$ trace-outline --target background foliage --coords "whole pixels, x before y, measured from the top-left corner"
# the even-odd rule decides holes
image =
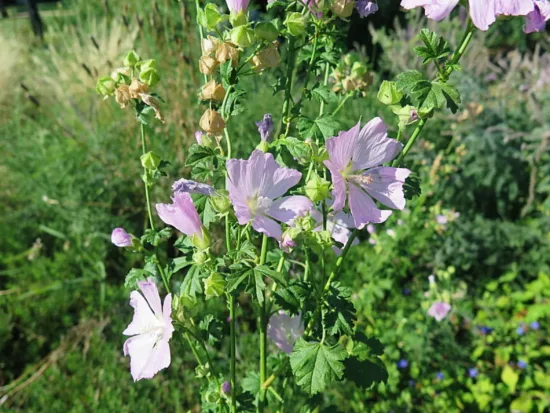
[[[200,411],[193,361],[188,348],[172,343],[173,365],[153,380],[133,383],[122,350],[122,331],[132,315],[123,279],[138,257],[122,253],[109,243],[110,230],[117,225],[139,233],[146,219],[141,200],[139,132],[129,112],[119,118],[113,101],[103,102],[95,95],[95,80],[132,48],[158,60],[163,78],[158,91],[165,99],[165,123],[150,131],[157,152],[170,159],[169,176],[156,187],[152,200],[165,201],[172,180],[186,175],[184,154],[198,126],[197,89],[199,84],[197,39],[189,3],[168,0],[124,4],[76,0],[45,11],[46,35],[43,43],[33,39],[26,19],[0,19],[1,60],[0,103],[1,196],[0,301],[0,411],[10,412],[53,412]],[[356,386],[337,386],[318,396],[342,411],[446,411],[543,412],[550,407],[550,344],[547,333],[550,320],[550,167],[548,150],[550,135],[550,42],[548,34],[522,36],[520,21],[498,23],[485,35],[478,33],[456,76],[466,109],[456,115],[442,114],[428,124],[422,141],[409,156],[408,165],[419,174],[422,192],[403,213],[397,214],[354,248],[344,278],[353,288],[353,303],[360,312],[359,326],[366,335],[375,335],[386,346],[382,358],[390,373],[388,382],[366,391]],[[349,101],[339,115],[341,124],[349,128],[359,117],[394,116],[376,100],[377,85],[416,64],[412,56],[421,27],[430,26],[419,13],[396,16],[388,11],[399,2],[379,1],[381,13],[373,18],[374,26],[352,21],[349,42],[376,71],[375,83],[364,98]],[[271,96],[272,74],[245,85],[254,101],[231,127],[238,157],[246,155],[259,140],[254,122],[267,112],[279,113],[278,101]],[[425,315],[434,291],[427,279],[434,273],[438,291],[454,298],[451,316],[439,323]],[[459,37],[460,19],[431,26],[451,40]],[[240,332],[254,329],[254,319],[246,317],[247,302],[241,300]],[[257,366],[238,363],[239,376],[253,375]],[[238,352],[244,355],[256,342],[240,342]],[[227,346],[219,342],[219,360],[224,360]],[[299,404],[288,404],[286,411],[293,412]],[[204,307],[204,314],[221,310]]]

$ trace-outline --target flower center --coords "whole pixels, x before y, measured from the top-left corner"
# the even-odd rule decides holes
[[[365,175],[349,175],[348,178],[350,181],[359,185],[368,185],[373,183],[374,179],[371,174],[367,174]]]
[[[267,211],[271,206],[273,202],[270,198],[260,196],[256,198],[250,199],[249,198],[248,205],[252,211],[252,215],[265,215]]]

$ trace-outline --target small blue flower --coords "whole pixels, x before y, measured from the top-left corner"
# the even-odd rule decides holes
[[[403,294],[406,296],[410,295],[411,291],[409,288],[404,288],[403,290]]]
[[[436,374],[436,378],[439,380],[443,380],[444,378],[444,374],[443,372],[439,372]]]
[[[410,387],[414,387],[415,385],[415,381],[411,379],[408,383]]]
[[[522,369],[525,369],[526,368],[528,364],[527,362],[523,360],[519,360],[517,364],[518,367]]]
[[[407,368],[408,366],[408,361],[405,359],[401,359],[397,364],[398,368],[403,369]]]
[[[485,335],[487,335],[491,333],[494,329],[487,326],[481,326],[480,329],[481,333]]]
[[[538,321],[534,321],[530,323],[530,328],[534,330],[538,330],[540,327],[540,323]]]
[[[520,326],[516,328],[516,333],[521,336],[522,335],[525,333],[525,325],[524,323],[520,323]]]
[[[468,374],[470,378],[476,378],[478,375],[478,370],[475,368],[469,368],[468,370]]]

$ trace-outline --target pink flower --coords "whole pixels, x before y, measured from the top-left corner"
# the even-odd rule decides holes
[[[131,235],[126,232],[123,228],[116,228],[112,231],[111,240],[112,242],[115,246],[120,247],[128,247],[132,245],[132,239]]]
[[[247,8],[248,8],[249,0],[226,0],[227,5],[231,13],[235,13],[237,14],[242,12],[246,12]]]
[[[459,0],[402,0],[401,5],[403,7],[406,9],[410,9],[418,7],[424,7],[425,13],[427,17],[435,21],[439,21],[447,17],[457,4],[458,4]]]
[[[255,149],[248,160],[228,159],[226,165],[228,174],[227,181],[227,187],[229,191],[229,197],[234,208],[239,224],[244,225],[250,222],[255,230],[281,241],[283,233],[279,221],[291,225],[296,217],[301,216],[311,209],[312,205],[311,201],[305,196],[283,196],[289,189],[297,184],[301,178],[301,173],[292,169],[280,167],[274,159],[272,154],[263,152]]]
[[[347,199],[356,228],[360,229],[369,223],[382,223],[391,215],[391,211],[381,210],[377,207],[372,198],[391,208],[402,210],[406,203],[403,190],[403,184],[410,173],[409,169],[379,166],[392,160],[402,149],[402,144],[396,140],[388,138],[386,127],[380,118],[375,118],[369,122],[360,130],[360,123],[348,131],[342,132],[336,137],[330,138],[325,142],[330,159],[324,162],[332,176],[334,202],[333,209],[338,211],[343,209]]]
[[[524,27],[524,32],[528,33],[544,31],[546,26],[546,22],[550,19],[550,1],[546,0],[535,0],[535,10],[529,13],[526,17],[526,24]]]
[[[172,199],[174,204],[156,204],[156,209],[159,216],[163,222],[174,227],[186,235],[193,237],[196,233],[198,237],[202,237],[203,232],[202,228],[202,224],[189,193],[179,191],[174,193]]]
[[[300,315],[291,317],[281,309],[279,312],[271,316],[270,321],[269,319],[267,334],[271,340],[275,343],[278,348],[288,354],[292,352],[295,342],[304,334],[304,326]]]
[[[434,302],[431,306],[428,311],[428,315],[436,319],[438,322],[443,320],[448,314],[452,308],[451,305],[445,302]]]
[[[171,293],[166,296],[163,307],[161,307],[161,300],[156,285],[151,280],[137,283],[143,295],[136,291],[132,291],[130,298],[130,304],[134,309],[133,320],[122,334],[132,336],[124,342],[124,355],[130,355],[131,361],[131,375],[135,381],[151,378],[162,369],[168,367],[171,361],[170,348],[168,343],[174,330],[171,318]]]

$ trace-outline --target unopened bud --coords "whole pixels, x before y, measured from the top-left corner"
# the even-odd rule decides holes
[[[230,37],[232,42],[242,48],[248,47],[255,43],[255,39],[254,30],[246,26],[242,25],[232,29],[230,33]]]
[[[114,79],[108,76],[104,76],[106,77],[101,77],[98,81],[96,85],[96,89],[97,93],[103,96],[107,96],[112,95],[115,91],[116,87],[116,83]]]
[[[215,191],[213,195],[209,198],[212,206],[215,211],[221,214],[225,214],[229,211],[231,207],[231,203],[229,199],[229,194],[227,190],[220,189]]]
[[[296,37],[300,36],[305,33],[306,26],[306,22],[305,18],[302,14],[297,12],[293,12],[288,15],[284,23],[290,35]]]
[[[130,82],[130,69],[126,67],[121,67],[123,68],[118,68],[114,70],[111,74],[111,78],[118,84],[122,83],[129,84]]]
[[[261,22],[256,25],[255,30],[255,35],[259,38],[268,42],[273,42],[278,38],[279,34],[278,30],[273,23],[269,22]]]
[[[229,19],[231,24],[234,28],[248,23],[248,19],[246,13],[243,11],[241,11],[237,13],[236,12],[232,12],[230,13],[230,17]]]
[[[215,135],[219,134],[224,131],[225,126],[225,122],[221,116],[214,110],[208,108],[203,115],[200,120],[200,127],[206,132]]]
[[[350,16],[352,14],[354,6],[354,1],[352,0],[335,0],[332,5],[331,8],[332,12],[337,16],[341,18],[346,18]]]
[[[150,87],[154,86],[160,79],[160,78],[156,69],[154,68],[149,68],[141,71],[139,75],[139,79]]]
[[[355,79],[360,79],[364,77],[368,70],[365,64],[361,62],[357,61],[355,62],[354,62],[351,68],[351,71],[350,76]]]
[[[360,60],[360,58],[357,53],[355,53],[351,52],[353,53],[348,53],[344,58],[344,63],[349,67],[353,65],[356,62]]]
[[[197,250],[199,251],[195,251],[192,257],[194,263],[198,265],[205,263],[208,259],[208,254],[205,252],[201,250]]]
[[[220,274],[216,272],[212,272],[207,278],[203,280],[205,288],[205,294],[207,300],[214,297],[219,297],[223,295],[225,288],[225,280]]]
[[[202,227],[200,235],[199,233],[195,233],[192,237],[192,242],[195,247],[199,250],[202,251],[208,249],[210,245],[210,238],[208,232],[205,227]]]
[[[262,71],[268,68],[273,68],[279,66],[281,62],[281,57],[277,49],[274,45],[270,45],[258,53],[252,60],[252,64],[257,71]]]
[[[331,184],[326,180],[314,173],[306,184],[305,189],[306,195],[314,202],[318,202],[328,198],[330,193],[329,189]]]
[[[159,156],[150,151],[148,153],[141,155],[140,159],[141,161],[142,166],[146,169],[151,170],[157,170],[162,160]]]
[[[129,91],[131,98],[135,98],[136,99],[140,98],[140,94],[148,93],[148,88],[147,84],[141,82],[137,79],[134,78],[131,83],[129,87]]]
[[[121,108],[125,108],[131,98],[128,85],[123,84],[118,87],[115,91],[115,99],[118,104],[119,104]]]
[[[124,66],[130,67],[134,67],[137,63],[141,61],[140,57],[136,52],[132,50],[133,51],[128,52],[126,56],[124,58]]]
[[[402,91],[399,91],[395,82],[383,81],[380,87],[377,97],[380,102],[386,105],[394,105],[399,103],[403,97]]]
[[[207,55],[200,57],[199,64],[199,69],[202,74],[206,74],[209,75],[214,73],[217,68],[219,64],[217,60],[214,58]]]
[[[212,100],[218,102],[222,102],[225,96],[226,91],[222,85],[217,83],[213,80],[211,80],[203,86],[201,90],[201,94],[200,96],[202,100]]]

